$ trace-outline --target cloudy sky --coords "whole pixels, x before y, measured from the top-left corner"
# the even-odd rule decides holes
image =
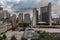
[[[49,2],[53,3],[52,4],[52,16],[54,17],[58,17],[60,14],[60,0],[0,0],[0,6],[1,6],[5,9],[3,10],[8,10],[12,15],[15,11],[16,15],[18,12],[29,12],[30,13],[33,8],[38,8],[38,10],[41,6],[45,6],[48,5]]]

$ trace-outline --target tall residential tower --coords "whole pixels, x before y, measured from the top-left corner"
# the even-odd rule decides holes
[[[33,26],[36,26],[38,22],[38,11],[35,7],[33,10],[33,19],[32,17],[33,23],[32,22]]]

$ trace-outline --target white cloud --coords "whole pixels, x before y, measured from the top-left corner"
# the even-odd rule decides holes
[[[5,9],[9,10],[10,12],[14,10],[15,10],[24,11],[28,11],[23,9],[23,10],[21,9],[24,8],[28,8],[26,7],[30,8],[35,7],[40,8],[42,6],[46,6],[50,1],[52,4],[52,11],[53,15],[51,16],[56,17],[59,15],[60,15],[60,0],[1,0],[0,2],[0,6],[1,4],[4,8]]]
[[[53,15],[56,15],[52,17],[58,17],[60,14],[60,0],[53,0],[52,5],[53,3],[52,8],[53,6],[52,11],[54,12]]]
[[[18,3],[22,0],[5,0],[8,2],[13,2]]]

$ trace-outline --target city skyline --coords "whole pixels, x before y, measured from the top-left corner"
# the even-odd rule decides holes
[[[60,8],[59,10],[60,6],[60,1],[58,0],[0,0],[0,40],[60,40]]]
[[[52,16],[54,17],[58,17],[60,14],[59,9],[60,11],[59,7],[60,8],[59,6],[60,2],[59,4],[60,0],[30,0],[30,3],[29,0],[0,0],[0,5],[2,5],[4,9],[8,10],[11,14],[16,14],[16,16],[19,12],[20,11],[21,13],[21,11],[25,13],[27,12],[28,13],[32,13],[31,10],[31,9],[37,7],[35,8],[40,8],[42,6],[46,6],[50,1],[52,4]],[[16,13],[17,11],[18,13]],[[25,12],[25,10],[26,10],[26,11]],[[14,11],[16,12],[13,12]]]

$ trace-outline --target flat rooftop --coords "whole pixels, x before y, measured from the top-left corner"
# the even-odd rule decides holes
[[[41,31],[44,31],[50,33],[60,33],[60,29],[52,28],[40,28]]]

